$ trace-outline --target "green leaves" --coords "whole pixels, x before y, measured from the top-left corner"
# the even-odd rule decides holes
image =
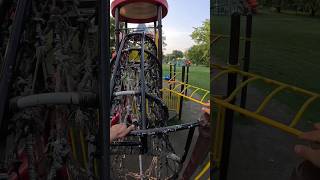
[[[209,48],[210,50],[210,23],[209,19],[206,19],[200,27],[196,27],[191,35],[192,38],[196,44],[197,45],[192,46],[185,54],[186,57],[191,60],[194,64],[198,64],[209,65],[210,53]]]

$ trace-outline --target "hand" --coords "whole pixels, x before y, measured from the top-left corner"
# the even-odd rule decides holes
[[[205,126],[209,126],[210,118],[210,103],[211,102],[207,103],[205,107],[201,107],[203,108],[201,109],[203,113],[201,118],[200,119],[200,126],[207,127]]]
[[[117,124],[113,126],[110,129],[110,142],[111,142],[118,139],[125,137],[129,132],[135,129],[135,127],[136,126],[132,125],[128,127],[124,124]]]
[[[297,154],[303,158],[311,162],[316,166],[319,168],[320,168],[320,149],[316,149],[302,145],[296,145],[294,149],[296,153]],[[320,123],[318,123],[314,125],[315,129],[314,131],[306,132],[299,136],[301,137],[298,138],[309,141],[316,143],[320,143]]]
[[[202,112],[206,114],[210,115],[210,102],[208,102],[207,104],[206,102],[206,107],[202,107]]]

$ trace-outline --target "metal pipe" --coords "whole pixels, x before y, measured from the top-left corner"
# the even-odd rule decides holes
[[[122,96],[131,95],[135,95],[140,94],[140,91],[136,91],[130,90],[132,91],[124,91],[116,92],[112,95],[115,96]]]
[[[160,134],[164,134],[171,133],[183,130],[190,129],[194,127],[198,127],[200,123],[199,121],[194,121],[196,122],[191,122],[183,124],[169,126],[165,127],[149,129],[141,130],[135,130],[130,132],[129,135],[132,136],[140,136]]]
[[[153,26],[154,32],[154,40],[156,40],[157,30],[157,23],[158,22],[154,21],[154,28]]]
[[[13,22],[12,29],[4,58],[4,61],[2,67],[1,73],[0,90],[0,126],[1,126],[5,111],[7,103],[7,98],[9,87],[10,84],[12,79],[14,67],[16,63],[16,58],[18,53],[18,49],[20,41],[20,38],[25,24],[26,13],[30,7],[30,0],[26,0],[24,1],[20,0],[17,5],[16,14]]]
[[[189,64],[186,69],[186,82],[184,83],[188,84],[189,80]],[[185,95],[187,95],[187,88],[185,91]]]
[[[141,85],[140,89],[141,93],[141,113],[142,129],[146,129],[146,124],[147,126],[146,119],[146,102],[145,85],[145,77],[144,72],[145,74],[144,67],[144,50],[145,36],[145,32],[143,32],[141,38],[141,42],[140,67],[140,79]],[[141,139],[143,145],[142,148],[142,153],[146,153],[148,150],[148,146],[147,137],[145,136],[144,135]]]
[[[14,20],[12,25],[12,29],[4,58],[4,60],[2,65],[0,85],[0,129],[0,162],[2,162],[5,154],[3,151],[5,149],[6,143],[7,122],[3,122],[4,117],[7,109],[9,85],[10,85],[14,71],[18,52],[18,48],[20,43],[20,38],[26,21],[24,20],[28,17],[28,13],[27,13],[31,6],[31,0],[19,0],[17,6]]]
[[[145,95],[145,87],[144,66],[144,46],[145,38],[144,40],[145,35],[143,31],[143,34],[141,38],[142,39],[141,44],[141,52],[140,57],[141,55],[140,62],[140,79],[141,85],[140,89],[141,93],[141,100],[142,98],[141,105],[141,112],[142,128],[145,129],[146,129],[146,118],[145,120],[146,112]]]
[[[162,6],[158,6],[158,58],[161,63],[159,64],[161,64],[160,69],[161,69],[160,74],[161,79],[163,77],[162,74],[162,58],[163,54],[162,49]],[[162,88],[162,82],[160,87]]]
[[[120,39],[120,29],[119,14],[119,8],[116,8],[115,13],[115,49],[117,53],[119,49]]]
[[[100,179],[103,180],[110,179],[110,148],[109,150],[110,142],[110,119],[109,121],[110,115],[110,78],[111,74],[109,57],[110,51],[110,39],[109,41],[110,33],[109,27],[110,23],[110,0],[100,0],[99,3],[99,64],[99,133],[100,137],[98,141],[101,158],[100,161]]]
[[[129,23],[125,22],[125,30],[126,36],[128,33],[128,24]]]
[[[60,92],[56,93],[48,93],[32,95],[21,97],[17,97],[10,99],[9,107],[12,109],[19,108],[19,109],[31,107],[41,105],[72,105],[91,106],[95,106],[97,99],[96,95],[92,93],[88,93],[68,92]]]
[[[181,159],[181,163],[185,163],[183,162],[185,161],[190,148],[191,144],[195,129],[195,127],[193,127],[189,129],[187,140],[186,145],[185,143],[184,153]]]
[[[252,27],[252,14],[248,14],[246,18],[246,29],[245,46],[245,52],[243,60],[244,60],[243,71],[247,72],[249,71],[250,63],[250,57],[251,45]],[[240,107],[244,108],[246,106],[247,96],[247,86],[244,86],[241,92],[241,96]],[[247,78],[248,77],[244,76],[242,82],[243,80],[243,82],[247,80]]]
[[[223,136],[222,154],[221,157],[221,166],[219,176],[220,176],[219,180],[227,180],[229,161],[232,137],[233,122],[234,116],[234,111],[227,108],[226,112]],[[238,13],[234,13],[231,17],[231,29],[229,56],[229,62],[227,62],[231,65],[237,65],[238,63],[239,46],[240,36],[240,14]],[[236,87],[237,83],[237,74],[235,73],[229,73],[228,76],[228,81],[227,94],[229,97]],[[229,103],[234,104],[235,102],[235,98]]]
[[[181,96],[180,95],[180,100],[179,104],[180,102],[179,111],[179,115],[178,113],[179,120],[181,120],[182,114],[183,100],[185,99]],[[182,66],[182,82],[185,83],[185,66]],[[181,92],[183,95],[183,91],[185,87],[183,83],[181,86]]]

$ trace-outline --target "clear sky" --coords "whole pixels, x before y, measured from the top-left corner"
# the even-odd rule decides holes
[[[204,20],[210,18],[210,0],[168,0],[169,7],[169,11],[167,16],[163,20],[163,28],[164,36],[166,36],[166,40],[167,46],[164,52],[165,54],[170,53],[175,49],[183,51],[183,52],[192,46],[193,42],[190,36],[193,31],[193,27],[197,27],[201,25]]]
[[[194,44],[190,36],[193,31],[193,27],[200,27],[203,21],[210,18],[210,0],[167,0],[169,5],[169,11],[167,15],[163,20],[163,31],[165,38],[166,36],[166,41],[167,45],[164,51],[165,54],[170,53],[174,50],[180,50],[184,52]],[[136,25],[130,24],[129,27],[136,27]]]

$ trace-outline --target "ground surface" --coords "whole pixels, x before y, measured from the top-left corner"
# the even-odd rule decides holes
[[[209,67],[203,66],[196,66],[192,65],[189,69],[189,84],[190,84],[194,86],[200,87],[204,89],[209,90],[210,86],[210,71]],[[169,75],[169,65],[163,65],[163,76]],[[181,72],[182,67],[177,67],[176,70],[177,72]],[[177,78],[181,79],[181,75],[177,75]]]
[[[193,122],[198,121],[201,115],[201,110],[202,106],[199,104],[195,103],[191,101],[184,101],[182,114],[181,121],[177,120],[171,120],[170,124],[171,123],[176,124],[181,124],[191,122]],[[184,149],[189,131],[187,130],[183,130],[185,131],[179,131],[170,135],[170,138],[171,142],[175,149],[177,154],[181,157],[184,152]],[[197,139],[199,134],[198,128],[196,128],[193,138],[191,146],[186,160],[185,161],[184,167],[182,170],[180,176],[184,170],[185,167],[189,161],[195,145]],[[209,155],[208,157],[203,163],[199,165],[199,167],[195,173],[196,176],[201,170],[204,165],[208,162],[209,158]],[[204,179],[208,179],[209,175],[208,171],[203,177]],[[176,114],[171,112],[171,117],[175,115]],[[209,77],[209,73],[205,76]],[[163,85],[166,86],[166,84]]]
[[[250,71],[278,80],[320,93],[320,84],[317,83],[320,70],[320,65],[319,61],[320,53],[319,49],[320,35],[320,21],[319,17],[315,18],[304,16],[299,16],[273,13],[265,10],[254,16],[253,21],[251,69]],[[229,43],[229,39],[219,39],[214,45],[214,51],[215,61],[220,63],[224,62],[228,59]],[[230,27],[230,17],[221,17],[215,16],[213,20],[216,34],[223,34],[228,35]],[[300,103],[301,98],[292,98],[287,95],[281,95],[278,99],[282,102],[289,105],[290,108],[294,108],[295,105]],[[320,102],[318,101],[308,116],[316,122],[320,115],[318,110],[320,107]],[[243,16],[241,27],[241,35],[244,36],[245,20]],[[244,48],[244,43],[242,40],[240,48],[240,60],[243,56]],[[265,87],[257,85],[259,91],[264,91]]]
[[[284,180],[289,179],[292,171],[300,160],[294,153],[293,149],[295,144],[300,143],[298,139],[279,130],[265,125],[254,120],[235,114],[235,117],[233,129],[233,135],[229,169],[229,180]],[[263,113],[263,115],[287,124],[294,114],[288,106],[276,100],[272,100]],[[249,86],[247,108],[253,110],[257,108],[265,94],[258,90],[257,88]],[[223,79],[215,83],[215,94],[223,94],[225,91],[226,79]],[[311,128],[311,123],[304,119],[299,125],[299,129],[305,130]],[[218,71],[213,71],[212,73],[216,73]]]
[[[319,18],[314,18],[299,16],[280,14],[263,11],[254,17],[253,24],[251,71],[262,75],[320,93],[320,84],[317,83],[320,70],[320,65],[319,61],[320,53],[318,44],[320,41],[320,23]],[[293,152],[294,145],[301,142],[295,137],[242,116],[236,114],[233,130],[233,135],[230,162],[229,180],[283,180],[290,179],[291,172],[300,160]],[[293,94],[284,94],[271,101],[270,105],[264,113],[267,116],[282,122],[286,122],[293,117],[296,111],[296,106],[301,103],[302,98]],[[248,109],[254,109],[270,89],[260,84],[256,84],[253,86],[249,87],[248,100]],[[229,39],[220,39],[215,45],[214,50],[215,62],[224,64],[228,58],[229,43]],[[314,104],[314,109],[307,114],[299,124],[299,128],[303,130],[310,129],[312,123],[308,120],[319,121],[319,105]],[[213,17],[216,34],[229,34],[229,26],[230,18],[226,17]],[[225,85],[226,79],[214,84],[215,93],[220,93],[225,92]],[[243,55],[243,43],[242,41],[240,59]],[[242,18],[242,28],[246,27]]]

